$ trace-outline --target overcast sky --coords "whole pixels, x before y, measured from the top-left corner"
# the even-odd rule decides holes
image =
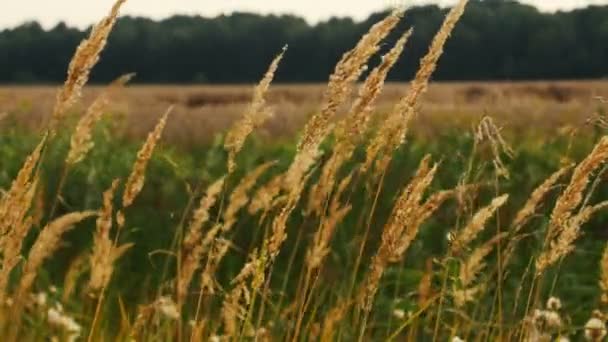
[[[123,14],[146,16],[158,19],[167,17],[174,14],[198,14],[206,16],[213,16],[223,13],[229,13],[236,10],[263,13],[291,13],[303,16],[311,22],[316,22],[335,15],[344,16],[351,16],[361,20],[374,11],[393,6],[426,3],[439,3],[443,5],[449,5],[456,0],[276,0],[129,0],[124,7]],[[64,21],[74,26],[84,27],[94,22],[110,8],[115,0],[0,0],[0,28],[12,27],[29,20],[36,20],[40,22],[46,27],[50,27],[60,21]],[[608,0],[522,0],[522,2],[533,4],[546,11],[554,11],[560,9],[569,9],[594,4],[608,4]]]

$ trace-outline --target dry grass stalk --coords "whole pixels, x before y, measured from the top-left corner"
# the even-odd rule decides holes
[[[249,198],[248,193],[258,180],[260,176],[276,163],[273,161],[262,164],[244,177],[234,190],[230,197],[228,206],[224,212],[224,223],[215,227],[209,231],[204,239],[197,245],[190,249],[185,245],[186,249],[185,260],[182,265],[178,288],[178,297],[181,304],[181,299],[185,298],[193,273],[197,269],[205,249],[214,242],[219,242],[219,246],[215,246],[208,258],[205,268],[202,273],[201,277],[203,288],[207,289],[210,293],[214,293],[215,283],[213,276],[217,268],[228,250],[229,245],[226,240],[214,240],[220,231],[226,232],[230,230],[237,221],[237,213],[246,205]],[[185,241],[193,240],[193,236],[188,236]]]
[[[329,207],[329,212],[327,216],[323,218],[320,227],[315,233],[311,247],[306,256],[306,262],[309,270],[313,270],[319,267],[330,250],[329,245],[334,234],[334,232],[338,225],[350,211],[352,207],[351,205],[341,206],[339,199],[352,179],[352,173],[341,181]]]
[[[542,274],[545,269],[553,264],[558,260],[570,253],[574,247],[574,243],[579,236],[581,225],[585,223],[594,213],[602,208],[602,204],[597,205],[592,207],[588,206],[579,210],[578,214],[573,213],[580,206],[583,200],[583,196],[588,186],[592,174],[604,164],[608,158],[608,136],[603,136],[589,155],[574,169],[572,177],[569,184],[558,199],[552,212],[547,233],[545,239],[545,244],[541,252],[536,261],[536,269],[538,274]]]
[[[512,223],[513,233],[517,234],[535,213],[540,204],[550,191],[559,179],[561,179],[565,174],[569,172],[572,167],[571,165],[564,167],[554,173],[548,178],[538,187],[533,192],[525,204],[517,213]]]
[[[224,322],[224,329],[229,336],[235,336],[236,330],[245,317],[252,300],[252,295],[259,291],[265,280],[265,271],[268,261],[268,256],[265,250],[260,251],[254,250],[250,255],[251,261],[246,264],[237,276],[231,282],[236,285],[225,298],[222,308],[222,315]],[[247,279],[251,279],[250,284],[247,284]]]
[[[341,301],[331,309],[327,314],[324,320],[321,335],[320,342],[328,342],[335,341],[334,335],[335,335],[336,326],[344,317],[350,308],[353,303],[346,301]]]
[[[91,270],[91,274],[88,286],[92,294],[96,294],[107,286],[112,275],[114,267],[114,262],[124,254],[133,244],[125,244],[121,246],[115,246],[114,241],[109,237],[113,222],[113,205],[114,193],[120,181],[114,180],[111,186],[103,195],[103,205],[96,222],[96,231],[94,237],[93,251],[90,260]]]
[[[468,0],[461,0],[451,10],[444,21],[442,26],[436,35],[432,43],[426,56],[422,59],[420,67],[413,81],[407,94],[403,97],[384,121],[369,145],[366,152],[366,160],[362,168],[364,172],[369,169],[377,158],[382,154],[387,154],[380,161],[377,166],[376,171],[377,175],[382,173],[382,169],[388,164],[388,155],[403,143],[408,131],[410,123],[414,119],[417,104],[420,98],[427,90],[430,78],[437,66],[437,62],[443,53],[443,48],[453,29],[463,13]]]
[[[113,6],[108,16],[102,19],[98,24],[94,26],[88,38],[81,42],[76,51],[69,65],[67,78],[64,85],[57,95],[55,106],[54,105],[50,126],[52,132],[56,129],[58,124],[66,112],[81,96],[82,89],[89,79],[90,72],[99,60],[99,56],[106,44],[109,35],[118,17],[120,8],[127,0],[117,0]]]
[[[422,308],[426,305],[431,298],[433,290],[432,288],[433,272],[433,262],[432,258],[428,258],[425,263],[425,271],[419,283],[418,288],[418,307]]]
[[[210,216],[209,212],[216,202],[218,197],[222,190],[225,182],[225,177],[221,177],[208,187],[205,196],[202,197],[197,208],[194,212],[191,220],[187,228],[187,232],[183,242],[183,250],[186,254],[197,244],[198,244],[202,236],[202,229],[209,220]]]
[[[342,58],[335,67],[335,71],[330,77],[327,88],[323,98],[323,104],[320,111],[311,118],[304,129],[303,137],[299,144],[298,149],[299,152],[306,150],[316,150],[318,146],[330,129],[329,121],[335,114],[340,106],[350,94],[352,86],[358,79],[364,70],[365,62],[379,50],[379,44],[399,22],[403,11],[397,10],[375,25],[360,40],[356,46],[350,51],[344,54]]]
[[[470,302],[474,301],[479,298],[486,288],[486,283],[482,283],[475,286],[469,288],[463,289],[456,289],[452,292],[453,300],[454,298],[454,303],[457,308],[461,308],[466,304]]]
[[[215,242],[210,252],[206,263],[205,268],[201,274],[201,287],[206,291],[211,294],[215,294],[215,289],[217,288],[216,283],[214,276],[223,258],[227,253],[231,245],[229,240],[218,238]]]
[[[602,291],[601,298],[601,302],[604,304],[608,304],[608,244],[604,249],[601,260],[600,265],[600,279],[599,284]]]
[[[541,203],[557,182],[557,181],[570,171],[572,167],[571,165],[567,165],[554,173],[549,177],[539,186],[534,190],[524,205],[516,214],[511,226],[512,228],[510,233],[512,237],[509,241],[504,251],[502,259],[504,265],[508,264],[514,255],[515,249],[521,238],[518,234],[519,234],[525,225],[526,225],[536,212]]]
[[[70,213],[55,219],[42,229],[29,252],[28,257],[23,269],[23,274],[20,281],[18,289],[19,296],[16,298],[21,298],[28,293],[39,270],[45,260],[51,256],[59,248],[62,235],[66,232],[72,229],[74,225],[90,217],[97,215],[96,211],[83,211]]]
[[[580,232],[582,225],[589,221],[594,214],[608,207],[608,200],[592,206],[587,206],[583,208],[575,215],[570,217],[558,234],[541,253],[538,257],[535,264],[537,273],[542,275],[543,271],[574,250],[574,243],[580,236]]]
[[[284,180],[284,173],[280,173],[275,175],[271,180],[259,188],[252,197],[248,209],[248,211],[252,216],[260,211],[266,212],[270,211],[273,207],[273,203],[275,199],[281,191]]]
[[[32,217],[25,217],[29,208],[37,186],[37,180],[30,187],[24,195],[22,201],[23,206],[19,208],[16,216],[20,219],[13,225],[10,228],[0,241],[0,245],[2,250],[2,267],[0,270],[0,303],[5,303],[7,288],[11,273],[14,268],[22,259],[21,253],[24,240],[32,227],[33,221]]]
[[[383,230],[381,243],[379,248],[372,260],[369,272],[359,292],[358,299],[359,304],[366,312],[370,311],[372,306],[374,297],[385,269],[389,263],[402,258],[404,253],[417,235],[420,221],[414,219],[415,214],[420,210],[422,196],[432,181],[437,170],[437,165],[429,166],[430,157],[426,156],[421,162],[416,174],[410,183],[406,186],[397,200],[390,217]]]
[[[413,213],[407,222],[407,230],[411,231],[416,230],[434,214],[437,210],[445,201],[454,196],[457,190],[443,190],[433,194],[423,203],[414,209]],[[409,247],[414,237],[412,234],[406,233],[401,235],[402,236],[394,255],[391,259],[391,262],[397,262],[403,258],[403,256]]]
[[[308,178],[307,177],[293,184],[291,190],[287,196],[286,203],[275,217],[272,223],[272,233],[269,239],[268,246],[268,251],[272,260],[278,255],[281,246],[287,237],[286,229],[287,227],[287,222],[292,212],[296,207],[300,199],[301,194],[304,190],[305,185]]]
[[[489,205],[479,210],[472,218],[469,222],[460,232],[456,233],[454,239],[452,240],[451,253],[454,254],[458,254],[462,252],[478,235],[485,227],[486,222],[493,216],[495,212],[507,202],[509,195],[506,194],[493,199]]]
[[[230,230],[236,222],[238,212],[246,205],[249,200],[249,192],[255,185],[260,177],[270,168],[276,164],[276,161],[271,161],[258,166],[244,177],[233,191],[229,199],[229,203],[223,215],[224,222],[222,230],[226,232]]]
[[[247,313],[247,305],[250,301],[251,295],[244,283],[235,287],[225,299],[222,308],[222,316],[224,323],[224,330],[226,335],[234,337],[238,336],[238,330],[240,326],[240,322],[242,322]],[[242,302],[244,299],[245,303]]]
[[[574,212],[582,202],[584,193],[587,188],[591,176],[608,158],[608,136],[604,136],[598,143],[590,154],[575,168],[570,183],[558,199],[552,212],[547,235],[547,241],[550,241],[558,235],[566,227],[568,222],[572,217]]]
[[[460,286],[464,288],[470,287],[474,282],[481,271],[485,268],[486,264],[484,260],[490,253],[498,242],[507,236],[506,232],[496,236],[475,249],[469,256],[468,258],[461,263],[459,274],[459,278]]]
[[[92,132],[96,124],[101,118],[109,103],[110,97],[124,86],[135,74],[127,74],[119,78],[110,84],[93,102],[81,118],[77,124],[74,132],[71,137],[70,148],[65,162],[69,165],[73,165],[78,163],[84,159],[90,150],[94,147],[94,143],[92,139]]]
[[[376,102],[382,91],[388,73],[397,61],[413,31],[410,28],[387,54],[383,56],[381,62],[369,75],[361,87],[358,95],[349,111],[349,116],[339,121],[335,129],[336,143],[329,160],[323,166],[319,182],[311,188],[309,211],[315,211],[318,215],[322,214],[323,206],[325,199],[330,193],[334,187],[336,175],[343,163],[351,158],[357,144],[369,126],[370,117]]]
[[[71,298],[75,291],[77,287],[79,278],[87,271],[90,263],[90,256],[88,252],[83,252],[71,261],[64,278],[62,295],[61,299],[64,304]]]
[[[287,48],[286,45],[282,51],[272,62],[266,73],[258,85],[254,88],[253,99],[251,103],[240,120],[237,121],[227,133],[224,145],[229,154],[228,161],[228,175],[234,171],[236,165],[235,160],[236,156],[242,148],[246,139],[256,127],[261,125],[272,115],[264,108],[266,104],[264,97],[268,90],[273,79],[280,62],[282,59]]]
[[[485,140],[489,141],[492,152],[493,158],[492,162],[494,166],[497,177],[504,177],[505,179],[509,179],[509,172],[502,159],[501,155],[503,154],[512,159],[514,153],[512,148],[508,145],[502,136],[500,128],[496,125],[491,117],[484,116],[477,128],[475,136],[476,144],[479,144]]]
[[[2,251],[2,269],[0,269],[0,302],[4,303],[8,283],[11,273],[14,268],[20,261],[23,241],[33,225],[33,218],[26,216],[31,207],[33,198],[36,192],[38,180],[32,180],[32,176],[40,158],[43,148],[46,144],[46,135],[30,155],[26,159],[22,167],[13,181],[9,190],[5,193],[0,201],[0,248]]]
[[[137,311],[138,312],[135,321],[131,327],[130,332],[130,337],[137,341],[140,340],[140,336],[142,335],[143,330],[147,323],[151,318],[154,314],[156,310],[156,301],[145,305],[140,305]]]
[[[222,177],[209,186],[205,195],[201,199],[198,207],[195,211],[188,227],[187,232],[182,245],[182,258],[181,269],[178,276],[177,283],[177,289],[178,303],[183,303],[195,271],[197,270],[206,248],[211,241],[206,241],[202,239],[202,230],[204,226],[209,220],[210,215],[209,212],[216,202],[218,197],[224,186],[225,177]],[[208,234],[213,234],[209,239],[215,238],[215,234],[219,230],[219,226],[211,230]]]
[[[394,11],[391,15],[373,26],[367,34],[363,36],[355,48],[344,55],[337,65],[334,72],[331,76],[325,93],[320,112],[312,116],[304,130],[303,135],[298,146],[298,151],[283,180],[283,188],[288,190],[286,201],[281,210],[272,223],[272,233],[268,245],[268,254],[271,260],[277,256],[281,246],[286,238],[286,222],[299,201],[306,182],[306,175],[319,156],[319,146],[330,130],[329,121],[337,111],[339,106],[346,100],[354,83],[357,81],[364,69],[364,65],[370,57],[378,51],[378,45],[401,19],[401,11]]]
[[[293,198],[301,196],[293,194],[294,184],[299,184],[320,155],[319,146],[331,130],[330,120],[349,96],[353,86],[365,69],[365,62],[379,50],[379,44],[401,19],[401,11],[394,11],[391,15],[373,26],[366,35],[362,37],[354,49],[344,54],[342,58],[337,64],[334,72],[331,76],[324,94],[320,111],[311,117],[306,126],[298,146],[298,151],[285,176],[283,188],[290,192],[288,203],[294,203]],[[281,217],[289,216],[292,210],[283,210]],[[286,204],[285,209],[289,209]]]
[[[122,201],[123,203],[123,208],[129,207],[140,192],[143,187],[145,180],[145,173],[147,165],[161,136],[167,121],[168,117],[171,112],[173,107],[170,107],[162,117],[152,132],[150,132],[144,144],[137,154],[137,158],[134,164],[130,175],[126,183]]]
[[[31,199],[27,202],[27,195],[32,186],[32,176],[40,158],[42,150],[46,144],[46,136],[44,136],[31,154],[27,158],[13,181],[9,190],[4,194],[0,200],[0,236],[4,236],[11,227],[20,223],[31,204]]]

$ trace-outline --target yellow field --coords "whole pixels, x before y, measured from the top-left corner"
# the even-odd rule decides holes
[[[436,83],[431,85],[428,93],[419,105],[421,114],[415,123],[418,134],[432,133],[443,128],[464,125],[468,128],[484,115],[490,115],[509,130],[533,129],[551,132],[567,125],[582,125],[601,106],[598,97],[608,96],[608,81],[550,81],[544,82],[516,82],[510,83],[480,82]],[[175,110],[167,127],[166,141],[180,145],[188,145],[207,142],[217,133],[225,131],[240,116],[251,99],[253,86],[244,85],[210,86],[176,86],[136,85],[128,88],[112,101],[111,112],[127,115],[123,133],[131,137],[142,138],[153,126],[168,106],[175,105]],[[269,136],[290,138],[302,128],[308,118],[319,106],[325,85],[273,85],[268,95],[268,101],[275,114],[273,119],[268,121],[261,132]],[[33,129],[41,129],[50,114],[49,109],[55,101],[57,87],[47,86],[17,87],[1,86],[0,91],[0,113],[14,113],[18,122],[24,124]],[[385,112],[407,92],[408,85],[393,83],[386,86],[377,107],[379,113]],[[91,102],[103,87],[93,87],[86,89],[83,104],[74,112],[82,112],[82,106]]]

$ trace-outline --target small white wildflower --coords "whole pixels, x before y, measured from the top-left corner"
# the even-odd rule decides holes
[[[400,309],[397,309],[393,310],[393,316],[399,319],[404,319],[405,317],[405,311]]]
[[[210,337],[209,341],[212,342],[221,342],[221,340],[220,336],[216,335],[214,335]]]
[[[58,290],[56,286],[52,285],[54,286],[50,286],[49,288],[49,292],[53,293],[57,293]]]
[[[601,319],[593,317],[585,325],[585,336],[586,340],[591,341],[601,341],[605,337],[607,333],[605,323]]]
[[[454,336],[451,341],[452,342],[465,342],[465,340],[464,340],[458,336]]]
[[[45,306],[47,303],[47,294],[44,292],[40,292],[34,295],[34,301],[36,305],[41,306]]]
[[[446,240],[451,243],[454,239],[454,234],[451,232],[447,232],[446,235]]]
[[[559,314],[557,312],[553,311],[544,311],[544,314],[546,322],[549,328],[556,329],[556,330],[560,328],[561,328],[562,324],[561,318]]]
[[[70,341],[75,341],[80,335],[82,329],[80,325],[71,317],[64,314],[62,311],[61,305],[57,307],[53,307],[48,309],[47,316],[48,322],[52,325],[65,330],[69,334],[68,339]]]
[[[556,342],[570,342],[570,339],[566,336],[561,336],[557,338]]]
[[[13,299],[11,298],[7,298],[5,302],[5,305],[8,307],[12,307],[14,303]]]
[[[158,300],[157,305],[158,311],[167,318],[174,320],[175,320],[179,319],[180,315],[176,305],[175,304],[172,299],[171,299],[167,297],[160,297]]]
[[[547,309],[550,310],[554,311],[558,311],[561,309],[562,305],[560,298],[554,297],[553,296],[549,298],[547,302]]]
[[[257,331],[255,335],[255,336],[259,338],[260,337],[264,337],[268,336],[268,332],[266,328],[262,327],[260,327]]]

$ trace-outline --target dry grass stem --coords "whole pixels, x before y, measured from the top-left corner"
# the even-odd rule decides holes
[[[23,274],[20,281],[18,289],[19,294],[18,298],[24,298],[23,296],[28,293],[39,270],[45,260],[51,256],[60,246],[61,238],[64,233],[74,228],[75,224],[98,214],[94,211],[84,211],[66,214],[54,220],[42,229],[29,252],[28,256],[23,269]]]
[[[460,286],[464,288],[470,287],[475,281],[479,273],[485,268],[486,264],[484,260],[490,253],[498,242],[507,236],[506,232],[496,236],[475,249],[473,251],[468,257],[468,258],[461,263],[459,274],[459,278]]]
[[[269,169],[277,163],[274,160],[260,165],[246,175],[240,182],[233,191],[229,199],[229,203],[223,215],[224,221],[222,230],[225,232],[229,231],[237,221],[237,215],[240,210],[246,206],[249,200],[249,192],[256,184],[259,178]]]
[[[228,165],[228,175],[234,171],[236,165],[235,158],[242,148],[246,139],[255,128],[263,124],[270,116],[270,112],[265,109],[266,103],[264,98],[270,86],[280,62],[284,56],[287,46],[285,46],[282,51],[272,62],[266,73],[258,85],[254,89],[253,100],[243,115],[241,119],[237,121],[227,133],[225,139],[224,147],[229,152]]]
[[[151,158],[157,144],[160,139],[169,115],[172,110],[171,106],[165,113],[155,127],[152,132],[150,132],[144,144],[138,153],[130,175],[126,183],[122,201],[123,203],[123,208],[129,207],[133,202],[142,189],[145,181],[145,173],[148,163]]]
[[[311,189],[309,211],[315,211],[318,215],[322,214],[324,201],[334,187],[337,174],[343,163],[351,158],[356,147],[369,125],[370,118],[376,102],[382,91],[387,75],[399,58],[405,46],[413,31],[410,28],[387,54],[383,56],[381,62],[369,75],[361,87],[358,95],[350,109],[347,117],[339,121],[335,130],[336,142],[329,159],[322,168],[320,179]]]
[[[89,282],[89,288],[93,294],[97,293],[107,286],[113,273],[115,261],[123,255],[133,244],[125,244],[121,246],[116,246],[110,235],[111,230],[113,223],[113,205],[114,193],[120,181],[114,180],[111,186],[103,195],[103,205],[96,222],[96,231],[94,237],[93,251],[90,260],[91,270],[91,274]]]
[[[102,117],[109,103],[111,96],[131,80],[134,74],[128,74],[119,78],[110,84],[107,89],[100,94],[89,107],[77,124],[75,130],[72,135],[70,143],[70,149],[65,162],[69,165],[75,165],[84,159],[90,150],[94,147],[94,143],[92,137],[93,130],[96,124]]]
[[[411,84],[407,94],[397,103],[392,111],[380,126],[372,140],[366,151],[366,159],[362,168],[363,172],[369,169],[377,158],[382,154],[388,155],[397,148],[402,145],[407,134],[410,124],[414,117],[416,110],[416,106],[420,98],[426,91],[431,77],[437,66],[439,59],[443,53],[443,49],[446,42],[463,13],[468,0],[460,0],[451,10],[444,21],[442,26],[436,35],[432,43],[426,56],[422,59],[420,67],[414,79]],[[376,171],[376,175],[380,175],[387,164],[388,157],[384,156],[377,165]]]
[[[533,192],[525,204],[517,213],[512,223],[513,233],[517,234],[535,213],[540,204],[557,182],[560,179],[572,169],[571,165],[564,167],[554,173],[548,178],[538,187]]]
[[[81,96],[82,89],[87,82],[91,71],[99,60],[99,55],[105,47],[109,35],[113,28],[119,14],[119,10],[126,0],[117,0],[113,6],[108,16],[102,19],[98,24],[94,26],[88,38],[81,42],[76,51],[68,67],[67,78],[62,88],[58,93],[52,115],[50,126],[53,132],[67,111]]]
[[[506,194],[493,199],[489,205],[481,209],[476,213],[465,227],[454,235],[455,236],[451,242],[451,253],[456,255],[462,252],[478,235],[485,227],[486,222],[493,216],[495,212],[507,202],[509,195]]]
[[[319,268],[327,254],[330,252],[330,242],[338,225],[351,210],[353,206],[349,205],[342,206],[339,200],[346,188],[350,183],[352,179],[352,174],[350,174],[341,181],[329,207],[329,212],[327,216],[323,218],[321,223],[318,229],[315,233],[311,247],[307,253],[306,260],[308,269],[311,270]]]
[[[350,51],[344,54],[342,58],[337,64],[334,72],[330,77],[324,97],[322,106],[320,111],[311,117],[304,130],[303,136],[298,147],[298,151],[311,150],[316,150],[318,146],[330,129],[330,120],[335,114],[340,106],[350,94],[353,85],[358,79],[364,70],[365,63],[379,50],[379,44],[401,20],[402,12],[397,9],[383,20],[376,24],[363,36],[355,47]]]
[[[421,162],[416,174],[409,184],[403,189],[383,230],[381,244],[372,260],[369,272],[359,292],[358,301],[361,307],[367,312],[371,310],[374,297],[385,269],[390,262],[394,262],[402,258],[405,252],[418,233],[419,225],[421,222],[415,219],[415,215],[420,209],[422,198],[426,190],[432,181],[437,170],[437,165],[429,167],[430,156],[426,156]]]
[[[222,177],[210,185],[207,190],[205,195],[201,199],[198,207],[195,211],[188,227],[187,232],[182,245],[182,260],[181,269],[177,281],[177,289],[178,303],[182,303],[185,298],[193,276],[195,272],[199,267],[204,252],[210,241],[203,240],[202,231],[203,227],[209,220],[210,216],[209,211],[215,205],[216,201],[224,186],[225,177]],[[212,234],[211,240],[215,237],[216,232],[219,231],[219,227],[211,230],[208,234]]]
[[[573,175],[569,184],[558,199],[551,215],[549,230],[547,234],[547,239],[550,240],[559,234],[567,225],[568,220],[572,217],[574,212],[582,202],[584,193],[588,185],[591,176],[608,158],[608,136],[604,136],[598,143],[593,150],[573,171]]]
[[[551,266],[574,250],[575,246],[574,244],[581,234],[580,232],[582,225],[591,219],[594,214],[608,207],[608,200],[592,206],[587,206],[583,208],[575,215],[569,218],[564,227],[554,239],[550,241],[549,246],[543,250],[536,260],[536,268],[537,274],[542,274],[544,270]]]

